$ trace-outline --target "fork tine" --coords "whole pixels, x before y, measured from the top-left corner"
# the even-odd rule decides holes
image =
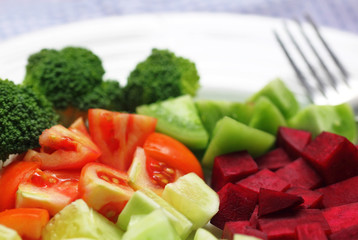
[[[287,23],[288,22],[284,21],[284,28],[290,39],[301,56],[305,63],[309,69],[311,73],[316,80],[318,84],[318,88],[325,97],[327,97],[326,94],[326,88],[322,80],[318,75],[314,68],[308,60],[307,58],[300,47],[290,31],[287,25]]]
[[[276,31],[274,29],[273,32],[276,39],[286,56],[295,72],[299,80],[305,89],[307,93],[308,97],[311,102],[313,102],[314,97],[312,89],[309,85],[307,81],[307,80],[298,67],[293,60],[286,47]]]
[[[343,79],[348,86],[348,81],[349,75],[348,71],[347,71],[341,62],[333,52],[327,43],[322,36],[319,30],[319,29],[313,20],[310,16],[311,15],[306,14],[305,17],[307,21],[308,21],[315,31],[318,37],[324,46],[335,63],[341,72],[344,78]]]
[[[333,75],[328,69],[327,65],[326,65],[316,49],[309,38],[308,37],[301,23],[301,22],[296,19],[295,20],[296,23],[299,27],[299,29],[305,40],[308,45],[318,60],[320,64],[327,76],[330,81],[331,84],[336,91],[337,91],[337,80]]]

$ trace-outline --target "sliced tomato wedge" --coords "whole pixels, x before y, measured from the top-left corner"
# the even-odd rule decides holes
[[[154,161],[149,159],[154,159],[156,163],[147,164],[148,173],[152,178],[156,178],[156,175],[161,174],[158,176],[165,175],[166,167],[178,170],[185,174],[192,172],[196,173],[199,177],[204,178],[203,171],[200,163],[193,153],[183,144],[177,140],[169,136],[159,133],[151,133],[146,140],[143,147],[148,160],[152,162]],[[159,167],[156,171],[155,167],[157,166],[167,166],[165,167]]]
[[[49,214],[46,209],[32,208],[17,208],[15,209],[6,210],[0,213],[0,224],[4,225],[17,231],[20,236],[26,239],[40,239],[42,234],[43,229],[49,221]]]
[[[40,208],[47,209],[52,217],[53,216],[67,205],[78,198],[79,195],[78,190],[78,184],[80,176],[80,171],[67,171],[55,170],[53,171],[36,169],[27,179],[23,179],[18,188],[16,198],[16,208]]]
[[[80,169],[87,163],[97,160],[101,153],[99,149],[92,141],[92,140],[80,131],[72,131],[60,125],[56,125],[46,130],[40,135],[39,142],[41,147],[39,152],[32,150],[28,151],[24,158],[25,161],[35,161],[41,163],[41,169],[50,170],[73,169]]]
[[[77,118],[71,125],[70,124],[69,130],[76,132],[78,131],[84,134],[88,137],[90,138],[90,136],[88,130],[84,121],[82,117]]]
[[[100,163],[89,163],[82,168],[79,184],[79,190],[81,198],[91,207],[98,211],[109,219],[115,222],[119,214],[135,191],[128,185],[128,177],[126,173],[115,169]]]
[[[178,170],[168,166],[166,163],[158,161],[148,156],[147,157],[142,147],[138,147],[136,150],[133,161],[128,171],[129,179],[129,183],[133,188],[137,190],[144,189],[149,189],[151,190],[160,196],[162,193],[166,184],[176,181],[179,177],[183,176],[183,173]]]
[[[122,171],[127,171],[132,161],[135,150],[139,146],[143,146],[145,140],[149,135],[155,131],[157,120],[152,117],[135,114],[122,113],[109,111],[100,109],[90,109],[88,115],[90,134],[93,140],[99,147],[102,153],[100,158],[100,162]]]
[[[1,170],[0,185],[0,190],[1,194],[0,201],[0,211],[3,211],[7,209],[15,208],[16,192],[20,183],[35,171],[40,165],[38,162],[32,162],[16,161],[7,166]]]

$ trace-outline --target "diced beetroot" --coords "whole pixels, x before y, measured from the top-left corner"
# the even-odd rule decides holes
[[[268,239],[279,239],[290,240],[296,239],[296,227],[301,224],[319,223],[326,234],[330,234],[330,229],[328,224],[321,211],[317,209],[301,209],[294,211],[286,211],[280,212],[263,217],[258,220],[259,228],[268,235]]]
[[[255,237],[259,239],[266,240],[268,239],[267,234],[259,230],[249,226],[247,227],[246,228],[244,234],[246,235]]]
[[[227,183],[222,189],[218,191],[220,202],[219,210],[215,216],[211,219],[211,223],[217,227],[223,229],[226,222],[233,221],[248,221],[256,205],[257,201],[257,194],[251,190],[242,187],[231,183]]]
[[[216,191],[219,191],[226,183],[230,182],[234,183],[258,171],[258,167],[256,163],[252,157],[251,157],[247,151],[240,151],[219,156],[215,158],[213,167],[211,183],[212,188]]]
[[[292,159],[295,159],[301,156],[301,153],[305,146],[310,143],[311,139],[311,133],[307,131],[295,129],[287,127],[280,127],[278,131],[277,138],[277,145],[285,150]]]
[[[258,199],[258,216],[261,217],[261,216],[276,212],[284,209],[293,208],[303,203],[303,198],[296,195],[291,194],[272,190],[268,189],[262,188],[261,187]]]
[[[321,193],[323,194],[323,198],[322,203],[325,208],[342,205],[351,203],[358,202],[358,176],[357,176],[345,180],[316,190],[316,191]]]
[[[222,235],[222,238],[230,240],[232,240],[235,233],[242,233],[247,226],[250,226],[250,222],[248,221],[231,221],[225,223]]]
[[[330,235],[329,238],[331,240],[358,240],[358,225],[354,225],[354,226],[349,227],[337,232]]]
[[[263,232],[252,227],[250,225],[249,221],[237,221],[233,222],[226,222],[224,228],[222,236],[223,240],[224,239],[232,240],[234,234],[242,234],[256,237],[260,239],[267,239],[267,234],[263,233]]]
[[[308,224],[301,224],[296,227],[297,240],[326,240],[328,239],[326,233],[324,232],[320,223],[310,223]]]
[[[337,232],[352,226],[357,225],[358,225],[358,203],[349,203],[351,204],[342,205],[334,207],[323,209],[322,212],[328,223],[333,233]]]
[[[290,163],[291,163],[291,159],[285,151],[281,148],[277,148],[255,159],[259,169],[261,170],[266,168],[270,170],[274,171],[285,166]]]
[[[342,136],[332,133],[327,132],[323,132],[315,138],[312,142],[305,147],[302,153],[303,158],[313,165],[325,180],[326,184],[332,184],[349,178],[357,175],[358,171],[358,150],[353,143],[352,143],[346,138]]]
[[[304,208],[321,208],[322,206],[322,204],[323,194],[322,194],[318,192],[302,188],[294,187],[293,187],[289,189],[285,192],[292,194],[295,194],[302,197],[304,200],[300,207],[302,206]]]
[[[257,204],[249,220],[250,224],[251,227],[256,228],[257,228],[258,224],[258,206]]]
[[[273,172],[267,169],[264,169],[248,177],[237,182],[237,185],[251,190],[259,194],[260,188],[264,188],[279,191],[284,191],[290,187],[290,184],[286,181],[280,178]]]
[[[275,172],[277,176],[281,178],[290,183],[292,187],[299,187],[309,189],[313,189],[318,187],[322,185],[323,181],[322,177],[317,173],[315,169],[310,166],[304,159],[300,158],[298,158],[298,159],[280,169]]]

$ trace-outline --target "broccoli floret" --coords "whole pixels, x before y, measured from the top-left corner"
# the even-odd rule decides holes
[[[31,86],[35,90],[45,95],[53,104],[56,110],[62,110],[71,107],[77,108],[80,103],[82,96],[90,92],[94,88],[102,83],[103,79],[102,79],[105,72],[100,58],[90,51],[86,49],[78,47],[66,47],[59,51],[52,49],[44,49],[39,52],[32,55],[28,58],[28,62],[26,68],[26,75],[23,84],[27,86]]]
[[[86,118],[88,108],[101,108],[120,111],[120,104],[122,91],[120,85],[114,81],[103,81],[103,76],[105,72],[100,58],[89,50],[79,47],[67,47],[60,50],[48,49],[44,49],[30,56],[26,68],[26,74],[23,85],[32,87],[35,91],[45,95],[48,100],[53,103],[54,108],[60,116],[60,123],[66,126],[70,125],[74,120],[80,116]]]
[[[27,87],[19,85],[15,85],[12,81],[0,79],[0,160],[5,161],[11,153],[12,154],[23,153],[29,149],[39,147],[39,137],[44,129],[49,128],[57,123],[57,116],[53,109],[52,105],[44,96],[34,92],[33,90]]]
[[[100,108],[115,111],[119,111],[123,110],[122,103],[122,89],[118,81],[114,80],[108,80],[104,81],[90,92],[82,97],[79,103],[78,108],[84,112],[90,108]]]
[[[153,49],[150,56],[142,62],[140,62],[130,74],[127,81],[127,85],[124,87],[123,92],[127,111],[133,112],[138,105],[149,104],[160,100],[164,100],[170,97],[175,97],[187,94],[195,96],[199,86],[199,76],[195,64],[186,58],[178,57],[172,52],[165,50]]]

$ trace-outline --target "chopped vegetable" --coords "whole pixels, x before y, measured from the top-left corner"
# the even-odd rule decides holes
[[[12,82],[8,80],[4,80],[0,79],[0,160],[4,161],[8,158],[10,154],[24,153],[29,149],[39,147],[38,138],[44,130],[56,124],[57,116],[53,110],[51,104],[44,96],[37,94],[29,88],[24,86],[16,85]]]
[[[153,49],[151,55],[144,61],[139,63],[136,67],[130,74],[127,80],[127,84],[124,88],[124,93],[126,109],[131,112],[135,111],[136,107],[145,104],[149,104],[160,100],[164,100],[168,98],[188,94],[192,96],[195,96],[199,87],[199,76],[195,64],[188,59],[176,56],[176,55],[168,50]]]
[[[116,110],[120,109],[121,90],[118,81],[103,81],[103,76],[105,72],[100,58],[91,51],[87,49],[79,47],[67,47],[60,50],[50,49],[44,49],[29,56],[26,68],[26,75],[23,84],[31,87],[36,91],[45,95],[48,100],[52,102],[54,107],[61,114],[61,123],[68,125],[79,116],[84,115],[89,108],[98,107],[112,110]]]

